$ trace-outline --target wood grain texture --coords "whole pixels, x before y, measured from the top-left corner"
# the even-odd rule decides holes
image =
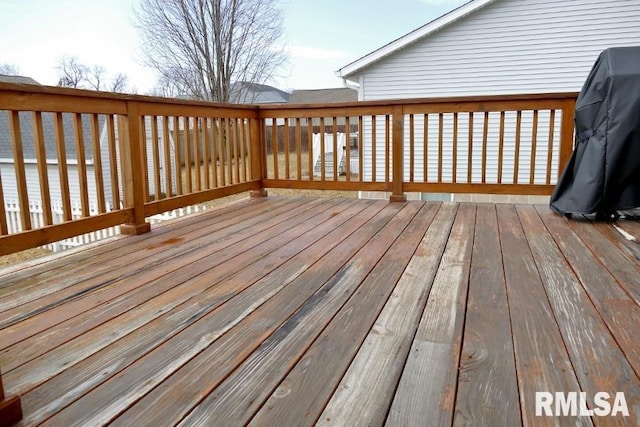
[[[182,420],[181,425],[189,425],[201,423],[216,425],[236,424],[246,422],[259,409],[260,405],[278,385],[343,305],[349,299],[376,264],[383,254],[382,248],[388,248],[415,215],[418,209],[415,203],[393,208],[397,213],[378,234],[343,266],[322,286],[322,290],[317,292],[302,305],[294,315],[290,317],[248,358],[223,382]]]
[[[278,422],[287,425],[298,423],[311,424],[316,422],[355,355],[374,324],[376,319],[396,285],[423,237],[436,212],[437,205],[428,204],[424,206],[410,222],[349,300],[339,311],[312,345],[266,401],[251,421],[251,425],[273,425]]]
[[[497,210],[499,230],[507,294],[511,319],[512,332],[523,425],[528,426],[552,425],[581,426],[593,425],[589,417],[565,417],[559,418],[535,416],[535,392],[564,392],[577,391],[581,389],[567,352],[557,323],[533,256],[525,238],[520,221],[513,205],[498,205]]]
[[[637,376],[640,372],[640,332],[638,328],[640,324],[640,307],[625,291],[617,281],[615,277],[604,268],[597,258],[573,231],[564,218],[552,213],[548,207],[537,206],[537,211],[563,255],[571,265],[573,270],[589,297],[595,308],[606,324],[615,340],[622,350]]]
[[[164,422],[177,423],[202,399],[207,395],[241,362],[259,346],[262,341],[282,324],[284,318],[291,315],[309,298],[340,268],[340,264],[332,260],[349,258],[375,233],[374,229],[389,220],[388,214],[381,213],[384,203],[377,202],[365,210],[357,217],[350,220],[257,282],[252,288],[252,292],[240,295],[223,308],[230,320],[225,323],[238,324],[237,328],[226,334],[191,362],[183,367],[178,374],[165,381],[124,414],[114,421],[114,425],[126,426],[133,422]],[[206,376],[201,375],[203,371],[212,372]],[[282,316],[273,316],[274,311]],[[189,390],[200,390],[196,394]],[[257,321],[260,327],[253,327]],[[303,283],[303,288],[296,288]]]
[[[441,206],[394,290],[329,402],[317,421],[318,425],[378,425],[383,424],[410,348],[411,342],[431,288],[457,209],[457,205],[448,203]]]
[[[466,299],[472,250],[475,218],[475,206],[463,204],[459,208],[428,299],[391,407],[386,421],[386,425],[419,425],[429,420],[430,425],[451,425],[453,419],[460,352],[462,345],[462,332],[466,307]]]
[[[600,416],[594,421],[596,425],[632,425],[640,423],[640,386],[638,378],[598,312],[578,279],[558,248],[535,210],[532,206],[518,205],[517,210],[547,293],[582,390],[588,393],[588,402],[592,404],[593,395],[600,391],[606,391],[610,393],[621,392],[625,393],[630,416],[623,420],[619,417],[608,419]]]
[[[508,305],[495,205],[479,205],[477,209],[476,223],[469,283],[467,309],[455,408],[454,426],[468,425],[514,426],[521,423],[521,418],[512,337],[511,323]]]

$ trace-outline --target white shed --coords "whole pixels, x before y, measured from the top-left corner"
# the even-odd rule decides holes
[[[358,85],[358,100],[378,100],[382,99],[567,92],[580,90],[589,71],[600,52],[608,47],[640,45],[640,0],[473,0],[336,71],[336,75]],[[371,152],[364,151],[365,178],[370,177]],[[422,152],[415,152],[416,164],[422,164]],[[497,175],[497,167],[489,165],[488,174]],[[542,115],[538,126],[550,126]],[[365,128],[365,141],[371,132],[370,126]],[[443,180],[452,179],[444,171]],[[504,169],[506,179],[509,171]]]

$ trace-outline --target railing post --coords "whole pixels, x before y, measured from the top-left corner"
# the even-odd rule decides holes
[[[558,169],[558,176],[559,178],[569,161],[574,148],[574,119],[576,98],[571,98],[563,101],[562,110],[562,117],[560,141],[560,145]]]
[[[403,107],[400,105],[393,108],[392,127],[393,128],[392,139],[392,193],[390,197],[390,202],[406,202],[406,197],[403,191],[404,167],[404,155],[403,151],[404,145],[404,116]]]
[[[251,172],[251,180],[260,180],[261,182],[264,177],[263,168],[265,161],[265,150],[261,123],[265,120],[256,117],[250,120],[250,150]],[[250,197],[266,197],[268,194],[266,189],[262,188],[250,191]]]
[[[138,103],[134,101],[127,101],[127,115],[120,117],[119,128],[123,186],[124,192],[124,201],[127,208],[133,208],[133,222],[121,225],[120,230],[122,234],[142,234],[150,231],[151,227],[145,220],[145,209],[144,188],[147,171],[143,170],[143,163],[141,145],[146,143],[146,135],[141,135],[139,107]]]
[[[21,420],[23,417],[20,398],[17,396],[5,396],[2,380],[2,375],[0,371],[0,427],[7,427]]]

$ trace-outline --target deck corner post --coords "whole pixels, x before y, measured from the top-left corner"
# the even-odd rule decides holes
[[[8,427],[21,420],[23,416],[20,398],[19,396],[5,396],[2,380],[2,374],[0,370],[0,427]]]
[[[569,98],[564,100],[562,106],[562,118],[560,140],[560,147],[558,167],[558,177],[559,179],[567,164],[572,154],[574,146],[574,121],[576,98]]]
[[[406,202],[406,196],[403,191],[404,165],[404,113],[402,105],[399,105],[393,108],[392,125],[392,168],[392,193],[390,197],[390,202]]]
[[[264,132],[260,132],[263,127],[263,120],[256,115],[256,117],[250,119],[250,141],[249,148],[251,180],[260,181],[261,188],[250,191],[250,197],[266,197],[267,193],[266,189],[262,188],[262,182],[264,178],[264,165],[266,161],[266,153],[264,147]]]
[[[141,135],[140,116],[138,101],[127,101],[127,116],[119,116],[119,135],[122,169],[122,174],[125,206],[133,210],[131,221],[121,226],[119,231],[123,234],[142,234],[150,231],[150,224],[145,221],[145,197],[144,185],[147,178],[147,171],[143,169],[142,146],[145,136]]]

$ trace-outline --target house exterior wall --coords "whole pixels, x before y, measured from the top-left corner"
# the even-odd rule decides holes
[[[2,177],[2,182],[5,202],[17,202],[19,197],[17,189],[15,170],[13,163],[0,163],[0,173]],[[38,171],[36,164],[28,163],[25,166],[25,175],[27,183],[27,191],[30,203],[37,206],[42,206]],[[49,164],[47,168],[48,172],[50,199],[52,204],[60,204],[62,200],[59,174],[57,164]],[[78,168],[76,164],[71,164],[67,167],[69,187],[69,192],[72,206],[81,204]],[[90,206],[97,206],[96,191],[96,184],[94,170],[92,165],[87,165],[87,181]],[[107,204],[111,204],[111,193],[105,194]]]
[[[351,77],[360,81],[359,100],[537,93],[579,91],[599,53],[607,47],[640,45],[640,2],[623,0],[496,0],[465,17],[366,67]],[[523,121],[520,172],[518,180],[529,177],[529,151],[531,144],[532,112],[524,112]],[[546,139],[549,134],[549,111],[541,112],[539,118],[537,163],[543,168],[547,160]],[[445,147],[443,155],[444,164],[449,166],[443,170],[443,180],[451,183],[452,118],[445,114],[444,133]],[[469,119],[466,115],[459,115],[459,162],[466,164],[465,149]],[[557,176],[560,114],[555,114],[556,125],[552,166],[553,177]],[[496,146],[498,113],[489,118],[489,156]],[[513,159],[508,159],[512,147],[506,146],[503,183],[513,182]],[[371,179],[371,148],[364,151],[365,179]],[[430,150],[428,181],[434,181],[437,158]],[[377,153],[384,154],[382,120],[378,120],[377,132],[378,138]],[[487,171],[488,182],[497,182],[497,164],[489,164]],[[474,157],[472,182],[479,182],[480,159]],[[513,134],[516,125],[508,116],[516,113],[507,113],[506,134]],[[415,155],[416,166],[423,163],[422,144],[417,145]],[[370,142],[372,129],[370,120],[365,120],[364,139]],[[433,125],[430,118],[429,146],[437,147]],[[423,120],[416,116],[416,136],[423,133]],[[466,180],[466,168],[458,168],[458,180]],[[482,125],[475,122],[474,130],[481,133]],[[422,179],[422,169],[417,168],[416,179]],[[536,174],[536,183],[543,180],[543,174]],[[405,149],[405,160],[409,162],[407,145]],[[383,160],[380,156],[377,161],[379,166]]]

